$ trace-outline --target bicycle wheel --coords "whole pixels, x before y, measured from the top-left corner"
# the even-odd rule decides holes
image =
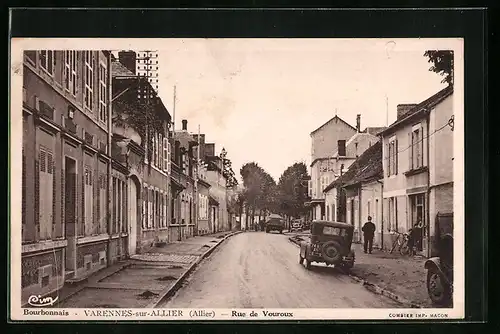
[[[399,243],[399,235],[396,240],[394,242],[390,251],[390,253],[391,255],[396,248]]]
[[[400,249],[400,254],[404,256],[408,255],[410,253],[410,249],[408,245],[406,243],[402,245]]]

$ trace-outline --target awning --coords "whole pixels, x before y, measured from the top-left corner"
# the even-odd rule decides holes
[[[185,189],[187,188],[183,185],[177,180],[172,177],[170,178],[171,182],[172,190],[175,195],[173,196],[177,197],[179,193]]]
[[[313,199],[310,201],[311,205],[320,204],[321,204],[325,203],[325,199]]]
[[[215,206],[219,206],[219,202],[214,198],[215,197],[209,196],[209,205]]]

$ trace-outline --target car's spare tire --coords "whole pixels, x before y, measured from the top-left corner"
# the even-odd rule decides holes
[[[321,251],[324,259],[329,262],[337,262],[341,260],[342,259],[341,250],[341,246],[338,242],[332,241],[328,241],[322,245]]]

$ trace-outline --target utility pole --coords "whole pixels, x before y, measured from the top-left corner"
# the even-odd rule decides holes
[[[386,94],[386,128],[388,125],[388,98]]]

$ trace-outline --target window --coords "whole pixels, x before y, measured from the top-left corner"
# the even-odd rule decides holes
[[[39,190],[38,194],[39,206],[39,236],[40,240],[50,240],[52,237],[53,215],[53,206],[54,196],[53,192],[54,188],[54,166],[53,153],[45,147],[40,146],[39,151],[39,162],[38,160],[39,168],[38,174]]]
[[[95,231],[94,232],[93,225],[93,207],[94,209],[93,200],[94,196],[93,195],[93,169],[89,166],[85,166],[84,170],[85,174],[84,180],[85,178],[84,191],[84,201],[85,205],[84,210],[85,210],[84,231],[85,235],[93,235]]]
[[[29,62],[33,65],[36,66],[36,51],[25,51],[24,53]]]
[[[40,51],[39,59],[41,68],[45,70],[48,74],[52,76],[54,74],[54,70],[55,60],[54,58],[55,52],[51,50],[43,50],[45,51]]]
[[[84,64],[85,82],[84,97],[85,107],[92,111],[93,111],[93,102],[94,82],[94,78],[93,73],[94,75],[93,52],[91,51],[84,51]]]
[[[99,66],[99,120],[106,123],[107,121],[107,88],[106,84],[107,80],[107,70],[105,65],[101,63]]]
[[[408,227],[411,227],[418,223],[421,223],[422,227],[425,223],[425,199],[424,194],[419,194],[411,196],[410,195],[411,211],[411,217],[410,224],[412,224]]]
[[[420,123],[412,128],[412,132],[408,134],[410,136],[409,140],[411,144],[410,156],[410,169],[417,169],[423,166],[423,130]]]
[[[77,85],[77,51],[64,51],[65,58],[64,77],[64,83],[65,89],[71,93],[72,95],[76,95]]]
[[[311,199],[312,197],[313,192],[312,189],[312,182],[310,179],[308,182],[308,194]]]
[[[106,231],[106,223],[107,201],[107,186],[106,174],[101,174],[99,180],[99,201],[98,199],[99,207],[99,217],[100,233],[105,233]]]
[[[393,230],[398,231],[398,224],[397,205],[397,197],[390,197],[389,200],[388,212],[389,216],[389,228],[392,232]]]
[[[398,170],[398,143],[397,138],[394,137],[389,140],[389,144],[387,146],[387,168],[388,176],[395,175],[397,174]]]
[[[337,228],[329,226],[324,226],[323,229],[323,234],[326,235],[333,235],[344,236],[347,234],[347,230],[345,229]]]
[[[154,205],[153,207],[154,201],[154,193],[152,189],[151,189],[149,190],[148,191],[148,210],[149,214],[148,221],[148,229],[152,229],[154,226]]]
[[[142,196],[142,221],[142,228],[147,230],[148,226],[148,190],[147,186],[144,186]]]

